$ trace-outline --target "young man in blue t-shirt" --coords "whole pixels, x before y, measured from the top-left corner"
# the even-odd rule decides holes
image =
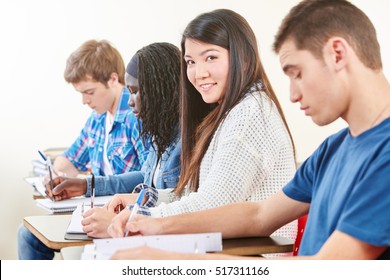
[[[145,234],[160,234],[198,232],[221,232],[225,238],[269,235],[282,226],[304,215],[309,215],[297,259],[390,259],[390,185],[388,179],[390,172],[390,85],[383,73],[380,51],[374,26],[363,12],[346,0],[304,0],[293,8],[285,18],[275,38],[274,49],[280,58],[281,67],[290,80],[290,100],[301,104],[300,108],[319,126],[327,125],[341,117],[349,126],[326,139],[314,153],[301,166],[292,180],[278,193],[269,199],[261,202],[235,204],[196,213],[157,219],[137,217],[137,221],[127,226],[130,232]],[[149,258],[192,259],[239,258],[231,256],[220,255],[178,254],[143,247],[119,252],[112,258]],[[113,236],[119,236],[123,231],[130,211],[122,211],[114,220],[108,231]]]

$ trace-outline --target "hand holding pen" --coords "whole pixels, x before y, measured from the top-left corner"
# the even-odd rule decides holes
[[[48,169],[48,171],[50,179],[50,191],[52,191],[54,187],[53,182],[53,178],[52,171],[54,171],[52,167],[51,161],[49,157],[46,158],[43,153],[38,150],[38,152],[42,158],[45,162]],[[53,197],[48,194],[48,197],[53,200]]]
[[[130,215],[127,223],[129,223],[133,221],[143,201],[143,200],[145,193],[145,189],[142,189],[139,194],[136,202],[133,206],[132,210],[131,207],[131,203],[128,207],[129,211],[131,211],[131,213]],[[125,238],[128,234],[128,230],[126,229],[125,229],[124,236]]]

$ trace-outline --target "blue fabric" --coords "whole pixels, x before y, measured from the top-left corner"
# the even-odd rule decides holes
[[[54,254],[55,250],[53,250],[47,247],[36,238],[27,228],[20,224],[18,231],[18,255],[20,260],[50,260],[54,258]]]
[[[157,162],[157,154],[152,145],[149,151],[148,157],[142,167],[141,171],[134,171],[118,175],[102,176],[95,176],[95,192],[96,196],[108,195],[112,195],[116,193],[131,193],[138,184],[143,183],[149,186],[152,186],[153,177]],[[159,172],[155,188],[160,189],[175,188],[179,180],[180,172],[181,141],[178,130],[174,141],[166,150],[162,155],[161,159]],[[86,196],[90,196],[91,192],[90,186],[88,187]],[[91,185],[89,181],[87,186]],[[88,181],[92,179],[87,178]]]
[[[377,246],[390,246],[390,185],[389,181],[390,167],[390,119],[387,119],[377,126],[356,137],[351,137],[348,129],[343,129],[338,133],[326,139],[314,153],[301,166],[293,179],[283,190],[286,195],[295,200],[311,203],[309,215],[298,255],[313,255],[318,252],[331,234],[336,230],[343,232],[364,242]],[[390,250],[388,249],[380,258],[390,258]]]
[[[141,138],[137,119],[128,104],[130,94],[127,88],[124,87],[118,107],[114,117],[113,127],[109,133],[110,136],[108,141],[107,150],[108,159],[114,174],[119,174],[130,171],[139,170],[146,159],[149,147],[149,143],[143,143]],[[106,113],[100,115],[93,111],[87,121],[79,136],[75,141],[63,154],[77,169],[83,172],[88,170],[87,165],[90,165],[94,175],[104,175],[103,164],[103,156],[105,137],[105,131]]]

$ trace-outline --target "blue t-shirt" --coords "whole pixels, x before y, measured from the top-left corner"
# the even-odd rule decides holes
[[[337,230],[347,234],[364,242],[377,246],[390,246],[390,117],[380,124],[356,137],[352,137],[347,128],[326,139],[314,153],[301,166],[292,180],[283,190],[286,195],[295,200],[311,203],[309,214],[303,238],[299,251],[299,255],[313,255],[317,253],[332,233]],[[390,259],[390,249],[388,248],[380,258]]]

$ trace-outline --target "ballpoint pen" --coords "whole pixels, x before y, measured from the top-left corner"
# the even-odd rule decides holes
[[[52,168],[51,161],[49,157],[46,158],[43,153],[38,150],[38,152],[44,161],[45,161],[48,168],[49,175],[50,179],[50,187],[52,191],[54,187],[53,183],[52,172],[53,169]]]
[[[94,174],[92,174],[91,183],[91,208],[95,207],[94,206],[95,189],[95,181]]]
[[[38,152],[47,165],[56,176],[58,176],[58,175],[54,169],[52,168],[52,164],[50,159],[49,157],[45,157],[43,153],[42,152],[38,150]],[[66,176],[65,174],[64,176]]]
[[[145,189],[142,189],[139,194],[137,200],[132,209],[131,208],[131,203],[128,207],[129,211],[131,211],[131,213],[127,223],[129,223],[133,221],[138,211],[140,206],[142,203],[145,193]],[[128,233],[128,231],[126,228],[124,235],[124,237],[126,237]]]

